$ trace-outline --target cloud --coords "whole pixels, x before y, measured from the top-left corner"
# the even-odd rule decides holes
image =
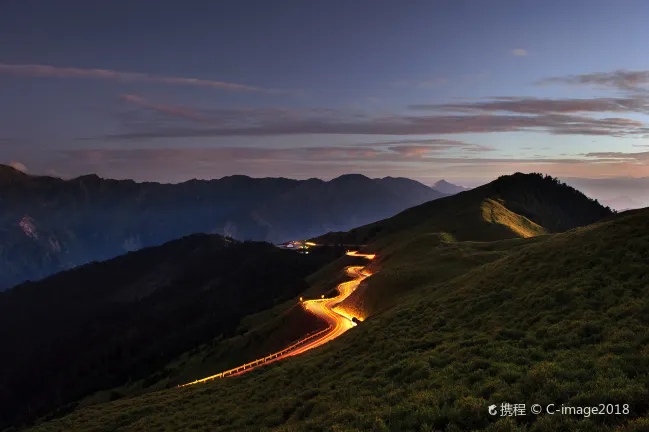
[[[125,94],[119,97],[121,100],[135,106],[151,110],[156,112],[174,117],[180,117],[195,120],[205,120],[206,116],[198,110],[190,108],[154,103],[140,96],[129,94]]]
[[[511,50],[511,53],[516,56],[527,56],[528,54],[527,50],[522,48],[519,48]]]
[[[540,85],[569,84],[567,85],[588,85],[635,91],[646,91],[641,86],[649,84],[649,70],[639,71],[620,70],[622,69],[611,72],[601,72],[586,74],[562,76],[546,78],[537,82]]]
[[[292,178],[331,178],[344,173],[361,173],[372,177],[401,176],[431,183],[442,178],[459,181],[465,178],[471,184],[489,181],[497,176],[514,172],[541,172],[563,177],[579,177],[604,178],[614,176],[648,176],[649,161],[635,156],[612,154],[589,155],[577,154],[536,158],[522,155],[505,156],[494,152],[473,152],[465,150],[438,150],[429,146],[430,151],[411,149],[400,150],[392,147],[417,146],[414,140],[396,140],[410,143],[368,145],[364,144],[338,145],[296,148],[285,146],[277,148],[270,147],[265,143],[250,147],[232,143],[224,147],[198,148],[186,147],[187,141],[175,147],[143,147],[133,143],[127,147],[109,148],[110,143],[102,143],[99,148],[45,149],[40,153],[15,151],[6,155],[6,160],[17,160],[29,166],[30,173],[44,174],[50,168],[71,177],[94,172],[105,178],[130,178],[139,181],[152,181],[175,182],[198,178],[208,179],[237,174],[264,177],[288,176]]]
[[[99,69],[68,68],[58,67],[48,65],[28,64],[0,64],[0,74],[5,75],[24,77],[74,78],[84,78],[112,80],[130,82],[142,82],[157,83],[173,85],[206,87],[221,90],[245,92],[261,92],[270,91],[259,87],[241,84],[195,78],[162,76],[132,72],[127,72]]]
[[[578,113],[604,113],[649,112],[647,99],[638,96],[627,98],[572,99],[541,99],[517,97],[496,97],[489,100],[453,104],[421,105],[409,106],[412,111],[441,111],[426,115],[374,115],[361,111],[330,109],[292,109],[279,107],[223,109],[197,109],[153,102],[136,95],[124,95],[121,99],[131,105],[136,106],[138,110],[120,114],[127,131],[106,136],[96,137],[101,139],[128,140],[173,138],[244,136],[256,137],[306,134],[389,135],[398,136],[509,132],[518,131],[543,131],[556,135],[576,135],[641,136],[649,134],[649,126],[642,121],[619,117],[599,118]],[[473,151],[485,150],[475,147]]]
[[[79,173],[97,172],[105,177],[130,178],[141,180],[183,181],[193,178],[209,178],[237,174],[248,174],[256,177],[285,175],[289,171],[292,178],[329,178],[345,173],[362,173],[372,176],[383,176],[387,170],[393,176],[403,176],[420,180],[438,180],[440,176],[454,178],[489,179],[516,171],[531,172],[545,172],[560,176],[603,177],[646,174],[649,165],[649,161],[626,160],[614,154],[601,154],[596,157],[583,155],[562,158],[550,157],[500,157],[440,156],[421,148],[385,149],[358,147],[331,146],[327,147],[278,148],[250,147],[206,148],[82,149],[59,151],[59,157],[49,157],[47,163],[56,162],[56,167],[72,174]]]
[[[438,156],[433,154],[427,157],[430,151],[429,146],[392,146],[386,149],[350,146],[330,146],[287,148],[245,147],[191,148],[88,149],[80,149],[60,150],[59,153],[65,157],[85,163],[100,164],[111,164],[121,162],[134,162],[158,161],[172,164],[188,160],[201,161],[217,161],[228,163],[235,161],[266,161],[270,160],[297,163],[326,162],[332,163],[349,162],[363,162],[369,157],[380,162],[411,162],[412,156],[420,156],[421,161],[433,161],[441,163],[467,163],[538,162],[537,159],[523,158],[519,159],[503,158],[478,158],[458,156]],[[544,160],[553,163],[571,163],[580,159],[555,159]]]
[[[649,151],[645,152],[636,152],[632,153],[614,152],[596,152],[586,153],[584,156],[591,158],[602,159],[615,160],[626,161],[645,162],[649,162]]]
[[[639,96],[620,98],[563,99],[544,99],[528,97],[495,97],[487,101],[476,101],[452,104],[420,104],[408,106],[411,110],[426,111],[440,111],[464,113],[483,112],[507,112],[523,114],[542,114],[565,113],[596,112],[640,112],[649,113],[649,99]]]
[[[406,145],[408,146],[395,146],[389,147],[389,150],[409,157],[417,157],[422,156],[428,154],[432,149],[428,146]]]
[[[449,79],[440,77],[441,78],[435,78],[428,80],[418,81],[420,80],[396,80],[391,83],[391,86],[396,87],[406,87],[429,88],[433,88],[447,85],[450,82]]]
[[[23,163],[16,161],[11,161],[9,165],[15,169],[24,173],[27,173],[28,171],[27,167]]]
[[[435,138],[433,139],[399,140],[395,141],[377,142],[362,144],[366,146],[381,147],[389,146],[392,151],[403,152],[403,151],[396,150],[400,147],[410,147],[425,148],[429,151],[442,152],[442,151],[455,150],[475,152],[492,151],[496,149],[476,144],[468,143],[463,141],[439,138]]]
[[[395,87],[403,87],[408,86],[412,83],[410,81],[406,80],[396,80],[392,82],[391,85]]]
[[[417,87],[422,88],[433,88],[443,86],[448,84],[449,80],[445,78],[437,78],[432,80],[422,81],[418,83],[417,82]]]
[[[204,126],[199,125],[158,127],[106,136],[113,139],[136,139],[196,137],[255,136],[293,135],[300,134],[397,135],[437,135],[467,133],[483,133],[544,130],[554,134],[573,134],[623,136],[649,133],[649,128],[642,122],[619,118],[598,119],[590,117],[558,114],[529,116],[515,115],[453,115],[431,116],[391,116],[362,119],[314,117],[313,118],[276,116],[271,112],[260,114],[253,112],[247,114],[237,113],[223,113],[223,117],[215,117],[212,124]]]

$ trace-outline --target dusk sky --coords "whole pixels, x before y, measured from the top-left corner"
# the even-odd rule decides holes
[[[649,177],[649,2],[645,0],[484,1],[378,0],[174,1],[0,0],[0,162],[24,168],[31,173],[69,177],[94,172],[103,177],[172,182],[237,174],[329,179],[344,173],[361,173],[371,177],[404,176],[429,184],[443,178],[469,187],[515,171],[547,173],[566,178]]]

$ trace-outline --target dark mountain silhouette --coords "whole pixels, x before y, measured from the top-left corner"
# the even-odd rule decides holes
[[[317,179],[300,181],[283,178],[252,178],[245,176],[232,176],[210,181],[193,180],[178,184],[139,183],[129,180],[108,180],[91,174],[70,180],[27,175],[7,166],[0,166],[0,267],[0,291],[26,280],[36,280],[53,273],[95,260],[104,260],[141,247],[159,245],[167,241],[195,233],[219,233],[242,240],[246,239],[276,242],[309,237],[333,230],[343,230],[391,216],[409,207],[441,197],[441,193],[418,182],[402,178],[371,179],[361,175],[345,175],[327,182]]]
[[[280,249],[268,243],[235,241],[216,235],[197,234],[161,246],[142,249],[104,262],[87,264],[32,283],[25,283],[0,294],[0,339],[5,350],[0,358],[0,430],[11,424],[22,424],[101,389],[113,388],[149,375],[162,367],[177,355],[220,336],[232,337],[242,317],[261,311],[293,298],[308,287],[304,278],[344,252],[330,248],[318,248],[308,255]],[[292,322],[299,336],[318,326],[315,318],[304,312],[305,319]]]

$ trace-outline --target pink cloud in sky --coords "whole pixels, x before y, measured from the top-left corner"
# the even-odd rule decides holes
[[[62,67],[34,64],[0,64],[0,74],[24,77],[74,78],[87,78],[134,82],[142,82],[159,83],[173,85],[207,87],[221,90],[253,92],[263,92],[268,90],[253,86],[235,83],[186,77],[175,77],[154,75],[143,73],[118,71],[102,69],[93,69]]]

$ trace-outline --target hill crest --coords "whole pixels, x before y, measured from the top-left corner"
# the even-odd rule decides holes
[[[445,197],[410,208],[390,218],[353,229],[345,233],[329,233],[316,239],[326,243],[367,244],[378,241],[384,243],[395,240],[395,236],[409,236],[437,232],[448,232],[459,240],[488,241],[519,237],[524,233],[539,232],[560,232],[592,223],[615,214],[612,210],[555,178],[537,173],[528,174],[517,173],[507,176],[502,176],[488,184],[450,196]],[[490,200],[496,203],[510,213],[506,218],[510,222],[517,221],[513,229],[503,230],[503,224],[494,224],[485,219],[482,207]]]

